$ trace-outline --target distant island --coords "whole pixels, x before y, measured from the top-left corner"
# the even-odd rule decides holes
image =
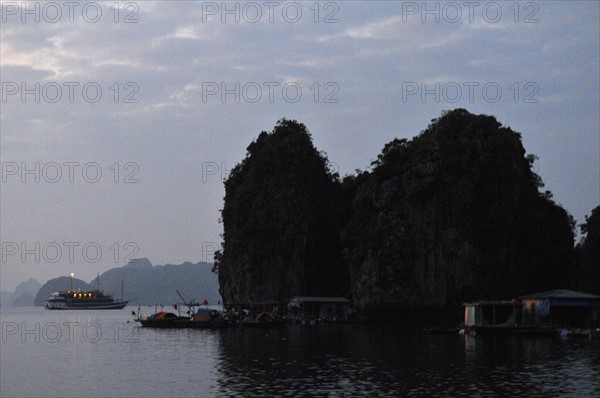
[[[16,306],[20,307],[33,306],[35,296],[41,287],[41,283],[35,279],[31,278],[22,282],[15,288],[14,292],[0,292],[0,304],[3,306]]]
[[[99,288],[116,298],[120,298],[122,280],[124,285],[124,299],[130,301],[130,305],[148,305],[163,304],[168,305],[181,302],[176,290],[182,292],[188,300],[193,298],[201,302],[206,300],[211,304],[216,304],[221,301],[218,289],[218,283],[216,275],[212,271],[213,264],[201,262],[195,264],[188,262],[177,265],[161,265],[153,266],[147,258],[140,258],[132,261],[122,267],[110,269],[99,276]],[[21,283],[13,293],[3,292],[1,305],[6,306],[42,306],[44,302],[52,292],[66,290],[71,287],[71,279],[68,275],[49,280],[42,285],[33,279]],[[78,290],[92,289],[96,287],[96,277],[88,283],[80,279],[73,278],[73,289]]]
[[[554,200],[533,168],[537,156],[526,153],[519,133],[497,121],[493,116],[475,115],[462,108],[445,112],[412,139],[395,139],[385,145],[368,170],[341,177],[331,170],[326,154],[315,148],[307,127],[298,121],[281,119],[271,132],[264,131],[248,146],[246,157],[234,167],[225,183],[225,198],[221,216],[224,227],[222,249],[215,254],[215,266],[224,302],[284,301],[295,295],[342,296],[352,299],[362,319],[400,318],[419,312],[418,308],[457,308],[463,301],[482,299],[506,299],[529,293],[561,288],[576,288],[600,294],[600,207],[594,209],[581,228],[586,237],[574,247],[575,225],[573,217]]]
[[[201,302],[205,300],[212,304],[216,304],[221,301],[218,289],[218,283],[217,278],[212,271],[213,264],[203,262],[195,263],[187,262],[177,265],[170,264],[153,266],[148,259],[143,258],[131,262],[121,268],[113,268],[100,275],[100,287],[106,293],[111,294],[116,298],[120,298],[121,282],[124,280],[125,300],[130,300],[130,305],[141,304],[151,305],[158,304],[172,304],[181,302],[176,290],[180,291],[188,301],[193,298]],[[96,283],[96,278],[90,282],[93,287]]]

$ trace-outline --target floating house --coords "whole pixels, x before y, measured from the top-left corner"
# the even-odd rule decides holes
[[[478,301],[463,304],[465,308],[465,326],[470,327],[485,328],[489,327],[500,328],[512,328],[522,325],[521,314],[521,303],[514,301]]]
[[[590,329],[592,330],[600,328],[600,296],[571,290],[554,290],[546,292],[532,294],[520,297],[522,303],[523,319],[526,325],[554,326],[561,328],[571,328]]]
[[[308,320],[331,321],[348,321],[353,314],[352,303],[350,300],[338,297],[318,297],[296,296],[287,301],[287,314],[289,319],[303,321]]]

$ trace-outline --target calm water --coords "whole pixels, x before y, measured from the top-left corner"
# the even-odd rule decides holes
[[[36,397],[59,396],[82,397],[137,397],[260,396],[368,396],[529,397],[600,397],[600,342],[594,341],[539,337],[468,337],[457,335],[428,335],[378,327],[328,325],[317,327],[293,326],[275,330],[232,329],[216,330],[158,330],[139,328],[131,323],[131,310],[113,311],[49,311],[38,308],[1,310],[2,340],[0,355],[0,397]]]

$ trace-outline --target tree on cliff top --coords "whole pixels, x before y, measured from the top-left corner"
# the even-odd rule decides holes
[[[221,214],[224,228],[223,239],[223,251],[218,253],[215,258],[222,295],[226,302],[240,302],[272,300],[279,301],[285,300],[294,295],[342,294],[348,290],[347,272],[342,261],[339,240],[340,218],[337,204],[342,199],[338,175],[330,171],[326,155],[317,151],[307,127],[297,121],[281,119],[272,132],[263,132],[248,146],[246,158],[233,168],[225,184],[225,202]]]

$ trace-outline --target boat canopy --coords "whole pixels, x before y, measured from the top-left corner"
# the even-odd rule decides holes
[[[150,316],[151,319],[163,319],[176,318],[178,317],[174,314],[169,312],[161,312],[163,311],[159,312]]]

